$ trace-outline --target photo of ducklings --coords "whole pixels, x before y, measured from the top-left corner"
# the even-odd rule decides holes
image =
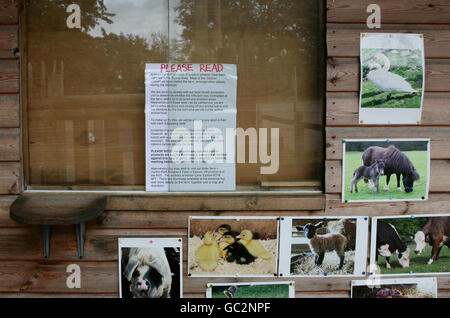
[[[223,249],[223,253],[224,257],[227,261],[232,263],[235,262],[238,264],[249,264],[255,261],[256,257],[251,254],[244,245],[236,241],[236,234],[233,232],[228,232],[223,235],[222,240],[219,244],[219,248]]]
[[[214,232],[208,230],[204,236],[202,245],[196,249],[195,254],[195,259],[197,263],[203,270],[207,271],[211,271],[215,270],[218,265],[218,262],[220,257],[220,253],[218,245],[215,239]]]
[[[238,217],[232,216],[202,217],[189,217],[188,265],[188,273],[192,276],[228,276],[233,277],[237,275],[242,276],[270,276],[277,275],[278,239],[278,222],[277,217]]]
[[[238,242],[245,246],[249,253],[256,258],[261,258],[267,260],[271,260],[272,256],[264,247],[259,239],[256,239],[260,236],[255,237],[253,233],[249,230],[243,230],[237,238],[239,239]]]
[[[219,246],[220,254],[222,258],[226,259],[227,250],[226,249],[228,246],[234,244],[236,241],[235,237],[237,236],[232,232],[225,232],[217,241]]]
[[[215,237],[217,241],[221,239],[225,233],[232,231],[230,225],[226,224],[222,224],[214,231]]]

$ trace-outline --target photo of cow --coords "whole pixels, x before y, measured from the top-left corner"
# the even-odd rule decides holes
[[[119,238],[119,286],[121,298],[182,298],[182,243],[181,238]]]
[[[437,298],[437,281],[436,277],[428,277],[426,278],[412,278],[390,279],[383,279],[382,281],[372,282],[368,280],[359,280],[351,282],[351,298]]]
[[[394,275],[395,274],[412,274],[443,273],[450,273],[450,215],[417,215],[415,216],[401,216],[381,217],[373,218],[372,223],[372,239],[371,262],[379,268],[380,274]]]
[[[342,202],[395,201],[423,201],[428,199],[430,160],[430,139],[369,139],[367,140],[343,140],[342,190]]]
[[[280,229],[280,243],[283,247],[280,251],[280,275],[293,277],[302,276],[333,276],[362,275],[366,264],[364,253],[367,249],[363,241],[367,242],[368,218],[356,217],[282,217]]]

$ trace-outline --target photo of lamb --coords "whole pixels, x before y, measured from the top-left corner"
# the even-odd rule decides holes
[[[418,49],[396,49],[374,48],[363,48],[361,57],[362,65],[361,108],[421,108],[423,91],[424,77],[423,60],[422,51]]]
[[[280,276],[289,277],[316,276],[363,276],[366,269],[366,261],[368,237],[368,218],[360,216],[356,217],[344,217],[338,216],[318,217],[281,217],[280,222],[280,259],[279,266]]]
[[[354,298],[437,298],[437,280],[434,276],[429,278],[416,278],[394,279],[384,279],[380,282],[374,283],[369,283],[368,280],[364,280],[352,281],[351,297]]]
[[[343,140],[342,202],[381,201],[403,201],[426,200],[428,196],[429,181],[430,147],[429,139],[370,139],[366,140]]]
[[[295,298],[295,289],[293,281],[283,281],[281,282],[256,282],[234,283],[211,283],[207,285],[206,296],[208,298],[284,298]]]
[[[181,238],[119,238],[119,286],[121,298],[182,298],[182,249]]]
[[[436,274],[440,273],[442,274],[450,272],[450,215],[442,215],[396,216],[387,218],[383,217],[374,218],[372,225],[372,240],[371,263],[378,266],[380,274],[394,275],[399,274],[427,274],[431,273]]]
[[[188,267],[188,276],[217,276],[228,277],[241,276],[245,277],[266,276],[277,276],[278,246],[278,222],[277,217],[243,217],[189,217]]]

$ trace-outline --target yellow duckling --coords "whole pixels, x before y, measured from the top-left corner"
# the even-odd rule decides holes
[[[213,271],[218,266],[218,262],[220,257],[220,253],[218,245],[215,239],[214,233],[213,231],[209,231],[205,233],[203,240],[203,244],[196,250],[195,255],[195,259],[199,266],[204,270],[209,271]]]
[[[226,224],[222,224],[214,231],[215,237],[215,238],[217,241],[221,239],[225,233],[226,233],[232,230],[231,229],[230,225]]]
[[[272,256],[264,247],[261,242],[257,239],[253,239],[253,233],[249,230],[243,230],[237,238],[239,238],[238,242],[244,245],[252,256],[261,258],[265,260],[268,260],[272,258]]]
[[[235,237],[234,237],[232,232],[226,232],[219,241],[219,247],[220,253],[222,258],[226,258],[226,253],[228,252],[224,249],[228,246],[234,243],[235,243]]]

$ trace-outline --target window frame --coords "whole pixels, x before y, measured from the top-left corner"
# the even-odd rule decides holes
[[[69,193],[79,196],[94,194],[103,194],[113,199],[122,208],[132,210],[141,204],[133,204],[132,201],[137,200],[153,199],[153,202],[159,202],[156,206],[139,208],[142,210],[166,210],[170,211],[183,210],[266,210],[317,210],[324,210],[326,201],[325,193],[326,169],[326,133],[325,129],[326,117],[326,78],[327,62],[323,63],[323,69],[321,74],[323,87],[322,118],[323,135],[322,139],[323,151],[323,168],[320,183],[306,188],[302,187],[271,187],[269,182],[264,186],[237,186],[237,191],[201,192],[145,192],[145,186],[135,186],[136,190],[131,186],[92,186],[93,190],[85,186],[48,186],[32,185],[28,183],[30,175],[30,164],[28,138],[27,93],[27,56],[26,15],[25,0],[20,0],[19,7],[19,22],[18,26],[20,58],[19,63],[20,88],[19,92],[20,106],[19,118],[20,122],[20,153],[21,157],[20,174],[20,192],[31,193]],[[323,25],[321,37],[323,41],[323,55],[326,60],[326,1],[322,0],[322,8],[321,21]],[[179,203],[184,202],[182,207],[172,207],[174,198]],[[215,202],[214,206],[210,206],[204,201]],[[230,198],[234,199],[230,205]],[[275,205],[273,199],[277,199]],[[304,182],[299,180],[298,184]]]

